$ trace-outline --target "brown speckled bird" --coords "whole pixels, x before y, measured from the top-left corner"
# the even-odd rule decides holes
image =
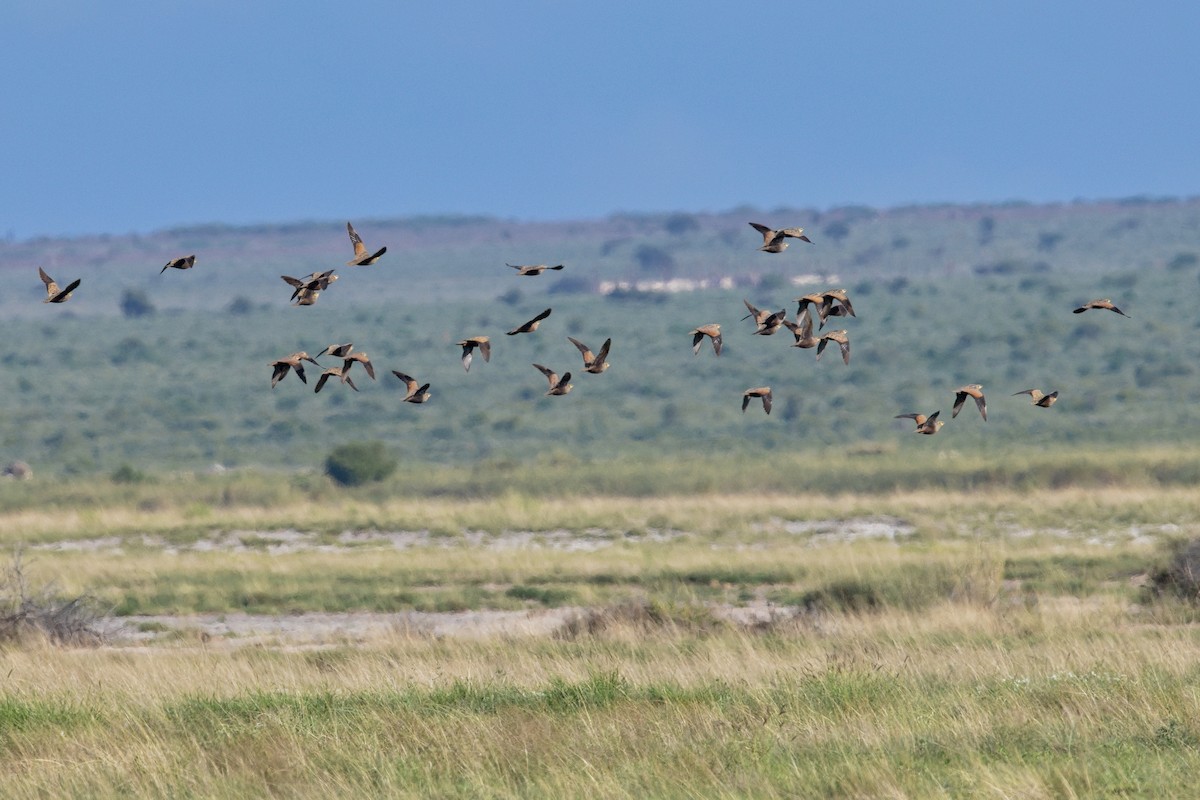
[[[375,380],[376,377],[374,368],[366,352],[360,351],[356,351],[344,356],[342,369],[344,374],[348,374],[350,369],[354,363],[361,363],[366,371],[370,379]]]
[[[64,289],[60,290],[56,282],[39,266],[38,271],[40,277],[45,286],[46,292],[46,297],[42,303],[62,303],[69,299],[72,293],[81,284],[81,279],[77,279],[71,283]]]
[[[1107,299],[1095,299],[1083,304],[1079,307],[1073,310],[1073,313],[1078,314],[1082,313],[1090,309],[1104,309],[1109,310],[1126,317],[1130,317],[1113,304],[1111,300]]]
[[[344,358],[350,354],[354,347],[353,343],[345,343],[341,344],[334,344],[328,345],[314,357],[319,358],[327,354],[337,358]]]
[[[491,348],[489,336],[476,336],[457,342],[456,345],[462,347],[462,353],[461,360],[465,370],[468,371],[473,358],[473,350],[478,349],[486,362],[490,360],[490,352]]]
[[[812,318],[809,309],[803,308],[798,314],[798,321],[783,320],[783,325],[793,333],[795,340],[793,347],[808,349],[819,345],[820,339],[814,336],[812,330]]]
[[[336,377],[343,383],[349,385],[356,393],[358,390],[350,377],[345,372],[343,368],[334,367],[325,369],[321,374],[315,386],[314,393],[319,393],[327,381],[331,377]]]
[[[369,254],[361,238],[350,223],[351,222],[347,222],[347,230],[354,249],[354,257],[351,261],[346,262],[347,266],[363,266],[375,264],[387,250],[386,246],[381,248],[374,253]]]
[[[763,244],[758,250],[773,253],[780,253],[788,247],[787,238],[796,238],[806,242],[811,243],[810,239],[803,234],[804,228],[788,228],[780,230],[775,230],[759,223],[749,222],[749,224],[763,236]]]
[[[306,351],[300,351],[270,363],[273,369],[271,384],[273,389],[287,374],[290,370],[294,370],[296,375],[303,383],[307,382],[302,362],[307,361],[315,365],[320,366],[316,360],[308,355]]]
[[[960,387],[955,390],[955,400],[952,412],[952,418],[956,417],[963,406],[968,396],[973,398],[984,421],[987,421],[987,412],[986,401],[982,390],[982,386],[978,384],[971,384]]]
[[[507,266],[518,270],[518,276],[534,276],[541,275],[544,271],[549,270],[560,271],[564,269],[564,265],[560,264],[551,266],[543,264],[533,265],[515,265],[506,263]]]
[[[608,369],[610,365],[606,360],[611,346],[611,337],[605,340],[598,353],[594,354],[588,347],[578,340],[568,336],[568,340],[580,351],[586,373],[599,374]]]
[[[773,335],[782,327],[786,318],[786,310],[775,312],[768,310],[759,310],[744,299],[744,303],[751,313],[741,319],[754,318],[757,328],[753,333],[757,335]]]
[[[332,269],[321,273],[313,273],[303,278],[296,278],[285,275],[279,276],[294,289],[290,299],[295,301],[295,305],[311,305],[315,304],[320,292],[328,288],[338,278]]]
[[[510,336],[525,333],[529,333],[537,330],[542,320],[546,319],[551,313],[553,309],[547,308],[537,316],[505,334]]]
[[[160,271],[160,275],[165,272],[168,268],[182,270],[191,269],[194,265],[196,257],[195,254],[174,259],[168,262]]]
[[[402,402],[417,403],[424,403],[430,398],[429,383],[418,386],[418,382],[410,376],[397,370],[392,370],[392,374],[406,385],[406,394]]]
[[[801,314],[810,304],[816,308],[820,322],[818,329],[822,328],[829,316],[856,316],[846,290],[842,289],[833,289],[807,295],[796,299],[798,304],[797,315]]]
[[[906,418],[914,420],[916,427],[914,432],[926,435],[932,435],[937,433],[945,423],[937,419],[940,413],[940,410],[928,416],[917,413],[912,413],[896,415],[896,419]]]
[[[1033,405],[1045,408],[1052,406],[1056,401],[1058,397],[1058,390],[1045,395],[1041,390],[1035,388],[1016,392],[1013,396],[1024,394],[1030,395]]]
[[[819,360],[828,342],[833,341],[839,345],[843,362],[848,365],[850,358],[850,343],[848,337],[847,331],[843,329],[829,332],[820,337],[817,352],[816,360]]]
[[[723,344],[720,324],[716,323],[711,323],[695,328],[688,332],[693,336],[693,341],[692,345],[694,355],[698,354],[699,350],[704,338],[707,337],[711,340],[715,356],[720,356]]]
[[[560,396],[568,394],[574,386],[570,383],[571,373],[569,372],[564,373],[560,378],[557,373],[544,366],[534,363],[533,366],[543,373],[549,381],[549,389],[546,393],[547,396]]]
[[[742,407],[743,414],[752,398],[761,398],[761,400],[765,413],[769,415],[771,411],[773,397],[771,388],[768,386],[749,388],[743,392]]]

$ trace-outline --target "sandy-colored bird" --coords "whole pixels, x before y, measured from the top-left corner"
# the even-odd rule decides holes
[[[406,394],[402,401],[406,402],[419,404],[427,401],[431,395],[429,391],[429,382],[418,386],[418,382],[410,376],[397,370],[392,370],[392,374],[406,385]]]
[[[568,394],[574,386],[570,383],[571,373],[569,372],[564,373],[561,377],[556,373],[547,367],[534,363],[533,366],[543,373],[549,381],[549,389],[546,393],[546,396],[560,396]]]
[[[1112,303],[1111,299],[1095,299],[1083,304],[1079,307],[1073,310],[1073,313],[1078,314],[1082,313],[1090,309],[1102,309],[1109,310],[1126,317],[1130,317]]]
[[[321,273],[313,273],[303,278],[297,278],[285,275],[279,276],[294,289],[290,299],[296,301],[296,305],[314,305],[321,291],[326,289],[339,278],[332,269]]]
[[[327,346],[321,351],[316,354],[315,358],[319,358],[327,354],[337,358],[344,358],[352,352],[354,347],[353,343],[343,343],[341,344],[332,344]]]
[[[896,415],[895,419],[908,418],[914,420],[916,427],[914,432],[926,435],[932,435],[937,433],[945,423],[937,419],[940,413],[940,410],[928,416],[917,413],[912,413]]]
[[[772,407],[772,389],[768,386],[749,388],[743,392],[742,407],[743,414],[752,398],[761,398],[761,400],[765,413],[769,415]]]
[[[370,379],[376,380],[375,370],[366,352],[361,351],[357,351],[347,354],[343,359],[343,365],[342,369],[344,374],[348,374],[354,363],[361,363],[366,371]]]
[[[829,316],[856,316],[846,290],[842,289],[832,289],[821,292],[811,294],[795,299],[798,304],[797,315],[803,312],[810,305],[816,308],[819,320],[818,330],[823,327]]]
[[[168,268],[182,270],[191,269],[194,265],[196,257],[195,254],[174,259],[168,262],[160,271],[160,275],[165,272]]]
[[[1045,408],[1052,406],[1057,400],[1059,392],[1055,391],[1045,395],[1041,390],[1034,388],[1014,393],[1014,396],[1025,394],[1030,395],[1033,405]]]
[[[789,228],[776,230],[755,222],[747,223],[763,235],[763,245],[758,249],[765,252],[774,253],[780,253],[788,247],[787,238],[796,238],[806,242],[811,243],[810,239],[803,233],[804,228]]]
[[[775,312],[768,310],[760,310],[744,299],[744,303],[751,313],[741,319],[754,318],[757,328],[753,333],[757,335],[773,335],[782,327],[786,318],[786,309]]]
[[[967,397],[973,398],[984,421],[987,421],[987,410],[986,401],[980,384],[971,384],[960,387],[955,390],[955,400],[952,412],[952,418],[955,418],[964,405]]]
[[[307,361],[315,365],[320,366],[316,360],[308,355],[306,351],[300,351],[270,363],[273,369],[271,384],[273,389],[292,369],[303,384],[307,382],[302,362]]]
[[[344,368],[334,367],[325,369],[321,374],[315,386],[314,393],[320,392],[327,381],[330,377],[336,377],[343,383],[347,384],[355,391],[359,391],[348,374],[345,374]]]
[[[848,365],[850,358],[850,344],[847,331],[843,329],[829,332],[821,336],[817,348],[816,360],[819,360],[825,348],[830,341],[836,342],[839,345],[843,362]]]
[[[40,267],[38,267],[39,275],[46,288],[46,298],[42,301],[45,303],[62,303],[69,299],[72,293],[81,284],[81,279],[76,279],[64,289],[60,290],[57,283]]]
[[[579,350],[582,356],[585,371],[594,374],[599,374],[608,369],[610,365],[606,360],[611,346],[611,337],[605,340],[598,353],[594,354],[588,347],[578,340],[571,337],[566,337]]]
[[[546,319],[551,313],[553,309],[547,308],[537,316],[505,334],[510,336],[525,333],[529,333],[537,330],[542,320]]]
[[[490,360],[490,352],[491,348],[489,336],[476,336],[457,342],[456,345],[462,347],[462,353],[461,360],[465,370],[469,371],[473,356],[473,351],[477,348],[486,362]]]
[[[539,264],[537,265],[515,265],[506,263],[507,266],[518,270],[518,276],[534,276],[541,275],[544,271],[549,270],[560,271],[564,269],[564,264],[552,265]]]
[[[716,323],[711,323],[695,328],[688,332],[693,336],[693,341],[692,345],[694,355],[698,354],[700,348],[704,338],[708,337],[711,341],[715,356],[720,356],[723,344],[720,324]]]
[[[368,252],[361,238],[349,221],[347,223],[347,230],[354,249],[354,257],[351,261],[346,262],[347,266],[363,266],[375,264],[387,250],[386,246],[373,253]]]
[[[801,307],[797,321],[783,320],[782,324],[791,331],[795,339],[793,347],[804,349],[809,349],[818,345],[821,339],[813,335],[811,314],[808,308]]]

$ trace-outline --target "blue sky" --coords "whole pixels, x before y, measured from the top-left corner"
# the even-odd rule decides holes
[[[763,208],[1021,200],[1044,201],[1200,193],[1197,79],[1200,75],[1200,4],[1180,2],[823,2],[819,3],[439,2],[272,0],[7,0],[0,9],[0,160],[0,237],[145,232],[173,225],[363,219],[419,214],[480,213],[526,220],[599,217],[618,211],[720,211],[747,204]]]

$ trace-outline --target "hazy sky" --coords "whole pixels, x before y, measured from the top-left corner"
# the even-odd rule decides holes
[[[188,223],[363,219],[415,214],[480,213],[522,219],[587,218],[623,211],[720,211],[747,203],[761,208],[1021,200],[1044,201],[1200,193],[1199,3],[1126,1],[848,2],[401,2],[394,0],[5,0],[0,6],[0,160],[0,234],[22,239],[39,235],[142,232]]]

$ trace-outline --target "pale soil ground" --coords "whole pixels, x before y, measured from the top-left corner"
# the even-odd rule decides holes
[[[287,615],[215,614],[130,616],[109,620],[107,647],[151,647],[193,640],[197,646],[232,649],[249,646],[323,648],[393,636],[475,638],[552,636],[588,609],[564,607],[526,610],[478,610],[458,612],[382,612],[308,613]],[[196,552],[262,552],[279,555],[300,552],[336,552],[351,548],[480,548],[488,550],[530,550],[595,551],[620,543],[669,541],[689,535],[683,531],[666,529],[637,534],[596,528],[583,531],[507,531],[495,534],[474,530],[451,537],[427,531],[346,531],[333,536],[295,530],[217,532],[188,544],[173,544],[150,534],[131,540],[118,537],[71,540],[35,545],[30,549],[118,553],[128,546],[161,550],[167,553]],[[805,538],[813,548],[871,539],[894,541],[913,535],[915,528],[903,520],[888,515],[837,520],[799,521],[772,519],[760,527]],[[796,615],[797,608],[773,606],[761,598],[744,605],[717,604],[709,608],[714,616],[740,626],[750,626]],[[1169,532],[1174,526],[1154,526],[1154,530],[1134,528],[1115,538],[1141,542]],[[1011,535],[1020,538],[1031,533],[1015,529]],[[1097,545],[1112,544],[1111,539],[1090,541]]]

